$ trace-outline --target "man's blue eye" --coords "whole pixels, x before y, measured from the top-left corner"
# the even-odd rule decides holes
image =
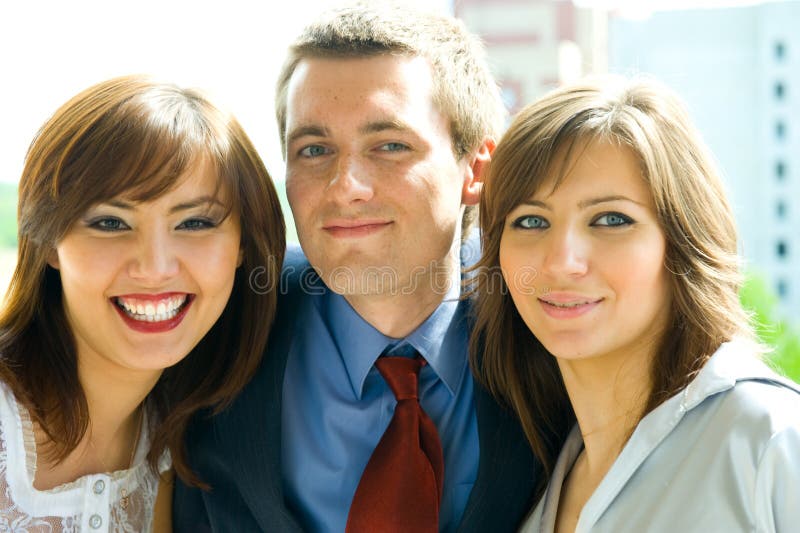
[[[316,157],[324,155],[326,151],[325,147],[318,145],[311,145],[304,148],[300,151],[300,155],[304,157]]]
[[[513,223],[513,226],[525,229],[543,229],[549,227],[549,223],[543,218],[539,216],[529,215],[518,217]]]
[[[595,220],[593,224],[601,226],[619,226],[631,224],[633,221],[631,218],[626,216],[619,213],[608,213],[603,215],[602,215]]]
[[[382,145],[380,149],[384,151],[394,152],[397,151],[403,151],[409,148],[404,144],[396,142],[390,142]]]

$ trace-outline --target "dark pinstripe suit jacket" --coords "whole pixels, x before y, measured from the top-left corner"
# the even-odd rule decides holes
[[[298,532],[303,531],[284,501],[281,472],[281,405],[284,370],[293,340],[293,326],[298,320],[294,309],[305,293],[302,289],[303,276],[309,274],[308,264],[298,248],[287,251],[277,320],[273,327],[263,362],[256,376],[227,410],[211,418],[203,414],[196,418],[187,435],[187,443],[191,466],[213,489],[208,492],[190,488],[177,481],[173,501],[173,525],[176,533],[219,532]],[[459,532],[514,532],[532,505],[531,497],[540,467],[533,457],[519,425],[513,415],[500,407],[477,382],[474,401],[476,408],[480,450],[478,474],[459,527]]]

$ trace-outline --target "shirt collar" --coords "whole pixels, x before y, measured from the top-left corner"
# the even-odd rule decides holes
[[[687,411],[695,407],[708,397],[734,387],[737,382],[751,380],[766,381],[785,385],[800,392],[800,388],[792,382],[776,374],[770,369],[756,356],[757,348],[748,341],[743,339],[735,339],[721,345],[700,371],[697,376],[685,389],[681,407]]]
[[[364,382],[375,361],[389,345],[399,346],[406,343],[414,347],[443,382],[453,396],[457,392],[467,368],[468,331],[467,320],[467,301],[459,301],[461,276],[456,270],[449,289],[442,302],[419,327],[403,339],[395,339],[382,334],[362,318],[341,295],[328,291],[323,304],[325,308],[323,315],[327,317],[334,340],[344,363],[354,395],[360,399],[363,391]]]

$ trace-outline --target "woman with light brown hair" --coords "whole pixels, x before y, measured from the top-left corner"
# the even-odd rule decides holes
[[[495,150],[482,195],[480,217],[484,254],[477,267],[478,295],[471,358],[479,377],[518,414],[534,452],[545,466],[546,478],[522,531],[786,531],[800,523],[800,389],[759,362],[760,348],[737,297],[741,279],[734,220],[713,161],[675,95],[653,81],[612,79],[584,82],[556,90],[520,112]]]
[[[169,528],[170,490],[156,490],[171,466],[187,484],[203,484],[188,467],[183,440],[189,418],[201,408],[218,409],[229,403],[257,369],[275,312],[277,291],[264,289],[266,278],[275,286],[284,251],[284,225],[278,197],[261,159],[237,121],[196,91],[133,76],[112,79],[90,87],[67,102],[41,128],[29,149],[19,187],[19,255],[0,321],[0,523],[13,524],[14,531],[148,531],[153,527],[156,493],[160,495],[154,523]],[[258,269],[261,285],[257,292],[248,286],[250,274]]]

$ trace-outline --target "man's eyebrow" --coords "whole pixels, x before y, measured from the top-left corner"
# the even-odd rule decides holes
[[[311,125],[304,126],[301,126],[291,131],[287,134],[287,139],[286,144],[289,145],[298,139],[305,136],[326,137],[328,136],[328,131],[322,127]]]
[[[359,133],[364,134],[379,133],[388,130],[401,131],[410,131],[411,127],[403,121],[397,120],[383,120],[379,121],[370,122],[360,128]]]

